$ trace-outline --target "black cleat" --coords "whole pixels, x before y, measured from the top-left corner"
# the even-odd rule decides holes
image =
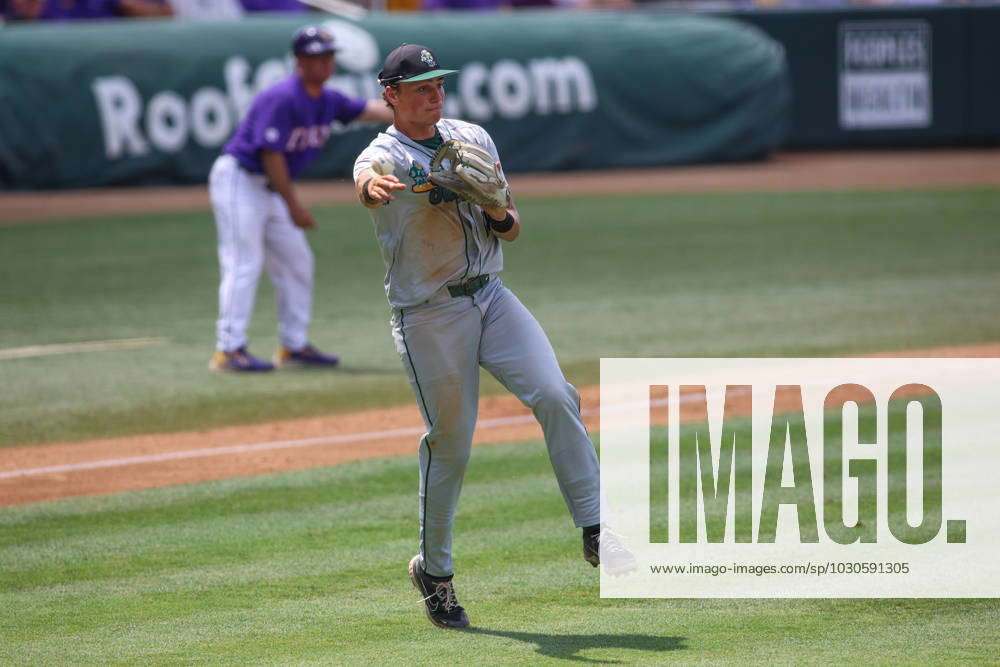
[[[469,619],[463,607],[459,605],[454,590],[451,578],[443,579],[433,578],[424,571],[419,553],[410,560],[408,569],[411,581],[422,595],[427,617],[436,626],[447,629],[462,628],[469,626]]]
[[[637,563],[635,556],[626,548],[621,537],[607,528],[596,527],[583,529],[583,558],[595,568],[602,563],[602,547],[603,549],[603,564],[606,573],[612,576],[616,576],[629,573],[636,569]]]

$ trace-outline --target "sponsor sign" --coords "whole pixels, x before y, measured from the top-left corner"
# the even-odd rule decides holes
[[[371,17],[360,23],[331,18],[321,23],[340,47],[335,73],[327,85],[353,97],[377,98],[383,93],[376,80],[385,53],[404,41],[440,46],[444,65],[461,71],[447,80],[444,116],[482,124],[501,148],[506,172],[614,167],[746,159],[766,154],[783,139],[790,95],[783,56],[767,36],[730,22],[708,17],[648,16],[638,25],[631,17],[505,16],[456,16],[440,21],[417,17]],[[68,40],[59,26],[25,26],[0,41],[0,188],[85,187],[124,183],[204,182],[215,158],[259,93],[290,73],[296,62],[287,54],[288,38],[304,19],[275,17],[221,24],[162,22],[87,26],[85,39]],[[306,178],[349,177],[354,159],[381,127],[372,122],[331,125],[296,139],[311,145],[330,135],[320,156],[302,175]],[[691,96],[688,69],[707,62],[712,75],[703,77],[704,94]],[[650,71],[658,71],[657,85],[637,96],[635,83]],[[485,49],[479,36],[486,30],[506,35],[502,45]],[[735,64],[719,56],[735,52],[745,54]],[[60,91],[58,103],[48,103],[51,91]],[[694,52],[677,44],[698,43]]]
[[[158,90],[144,98],[137,83],[124,74],[96,78],[91,86],[102,129],[105,157],[111,161],[146,155],[152,150],[178,154],[192,143],[202,148],[218,148],[228,139],[249,108],[254,96],[289,75],[295,66],[291,59],[266,59],[254,69],[244,55],[233,55],[224,62],[219,78],[225,81],[224,87],[204,86],[192,92],[189,99],[174,90]],[[589,66],[578,57],[534,58],[521,62],[508,58],[491,65],[473,59],[458,64],[457,97],[446,99],[446,115],[482,122],[497,118],[518,120],[531,115],[590,113],[598,104],[597,90]],[[376,75],[382,61],[375,37],[361,26],[338,20],[329,20],[322,24],[342,50],[337,57],[339,71],[327,84],[353,97],[380,98]],[[337,124],[329,131],[340,134],[351,129]]]
[[[920,128],[931,126],[932,113],[931,28],[925,20],[887,22],[871,21],[841,23],[839,33],[840,127],[847,130]]]

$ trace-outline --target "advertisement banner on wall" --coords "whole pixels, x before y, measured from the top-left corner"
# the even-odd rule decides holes
[[[681,14],[528,14],[509,15],[373,16],[360,21],[317,19],[341,47],[330,86],[350,96],[377,98],[382,93],[375,80],[385,54],[405,41],[435,47],[442,61],[460,72],[448,82],[445,115],[484,125],[499,146],[508,172],[655,166],[754,159],[765,155],[783,142],[791,98],[783,49],[759,29],[732,20]],[[258,94],[290,74],[294,66],[288,40],[304,19],[278,17],[223,23],[169,21],[76,26],[40,25],[6,29],[0,44],[0,189],[88,187],[107,185],[205,182],[210,166]],[[311,178],[347,178],[356,155],[381,128],[371,124],[334,125],[321,156],[303,176]],[[502,43],[483,45],[483,34],[505,34]]]
[[[899,21],[853,21],[842,23],[839,30],[839,91],[840,127],[847,130],[919,128],[930,127],[932,119],[931,29],[929,23],[923,20]]]

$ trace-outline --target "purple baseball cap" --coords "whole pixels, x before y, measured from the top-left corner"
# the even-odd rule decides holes
[[[332,35],[319,27],[312,25],[301,27],[297,30],[293,37],[292,44],[292,50],[295,55],[315,55],[329,53],[334,53],[339,50],[334,44]]]

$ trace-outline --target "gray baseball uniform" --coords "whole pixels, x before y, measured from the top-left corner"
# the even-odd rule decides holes
[[[395,191],[395,201],[371,211],[376,235],[386,267],[385,290],[392,309],[392,334],[428,430],[419,445],[421,549],[425,572],[436,577],[452,575],[452,526],[476,423],[479,393],[479,366],[486,369],[533,411],[543,430],[552,466],[576,527],[599,524],[599,473],[597,455],[581,420],[578,393],[565,379],[547,337],[533,316],[498,277],[503,265],[501,245],[486,223],[481,208],[456,198],[454,194],[429,182],[428,177],[434,150],[391,127],[374,139],[355,161],[355,178],[369,166],[375,154],[389,154],[395,165],[394,174],[407,189]],[[484,147],[500,162],[493,141],[483,128],[463,121],[443,119],[436,124],[443,140],[457,139]]]

